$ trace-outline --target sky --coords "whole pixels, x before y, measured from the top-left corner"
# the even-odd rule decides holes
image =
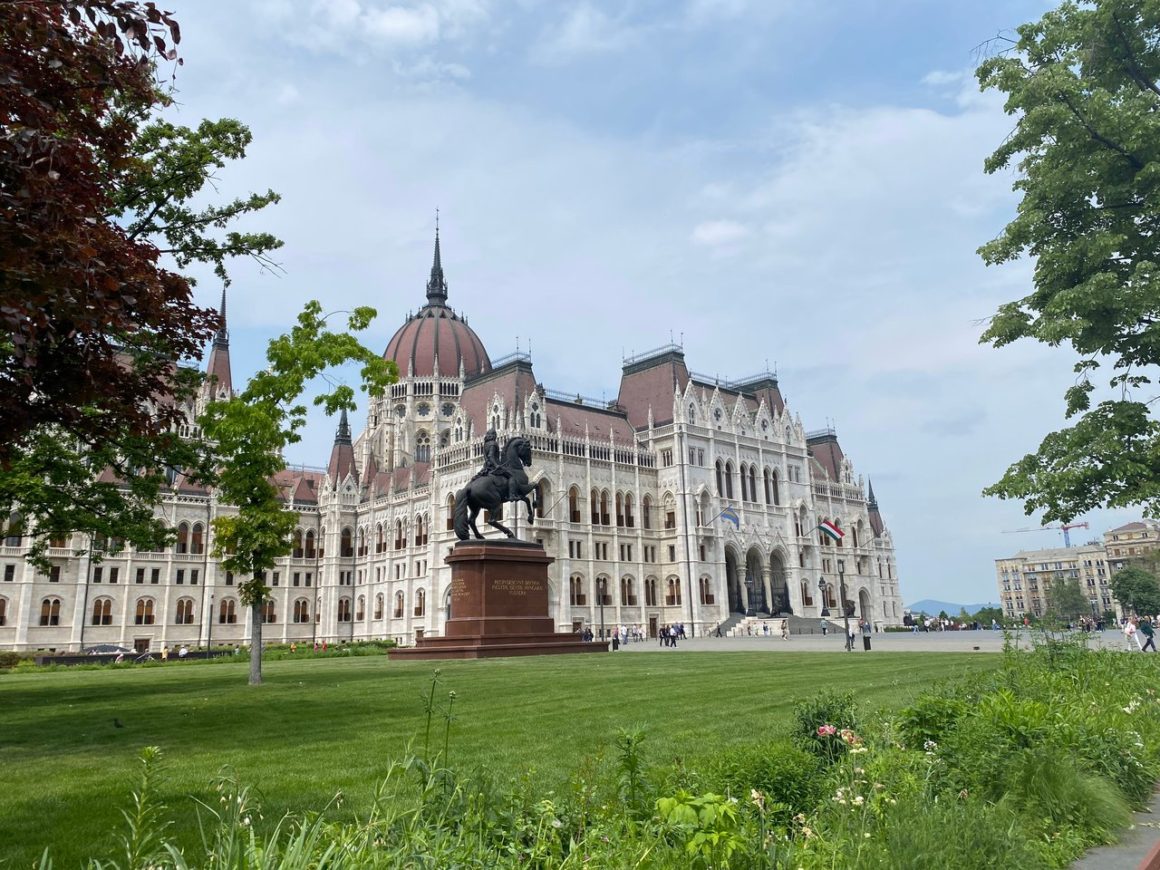
[[[267,340],[286,330],[304,303],[317,297],[329,312],[370,304],[380,313],[364,340],[378,349],[425,299],[437,208],[450,304],[467,317],[493,359],[530,349],[538,380],[550,389],[614,398],[624,357],[677,341],[691,370],[735,379],[771,368],[807,430],[833,425],[857,472],[870,478],[896,546],[904,600],[997,601],[994,560],[1024,549],[1063,546],[1059,531],[1009,532],[1040,525],[1017,504],[982,497],[979,492],[1063,421],[1063,393],[1072,380],[1072,353],[1027,342],[996,350],[978,340],[997,305],[1029,294],[1030,261],[986,268],[976,252],[1015,215],[1011,172],[986,176],[982,163],[1014,127],[999,94],[980,93],[972,72],[993,37],[1040,17],[1052,4],[1027,0],[621,0],[168,0],[183,29],[172,119],[193,127],[203,118],[237,117],[254,132],[247,157],[218,173],[214,198],[274,189],[283,201],[242,224],[283,238],[274,272],[244,261],[233,266],[228,309],[235,384],[261,365]],[[316,413],[288,462],[324,466],[336,423]],[[1072,530],[1074,544],[1139,516],[1130,510],[1084,516],[1092,528]],[[222,285],[200,271],[197,298],[216,305]]]

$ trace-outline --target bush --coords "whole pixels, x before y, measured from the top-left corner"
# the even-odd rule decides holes
[[[20,662],[22,658],[18,653],[11,651],[2,651],[0,654],[0,669],[10,669],[16,667]]]
[[[860,726],[853,694],[848,692],[843,693],[830,690],[823,691],[794,705],[792,713],[792,739],[798,746],[826,760],[833,761],[845,752],[847,744],[843,739],[843,733],[856,732]]]
[[[785,824],[797,813],[811,811],[828,789],[825,766],[819,756],[787,741],[733,747],[722,752],[707,762],[703,779],[711,790],[720,791],[729,796],[747,800],[754,789],[764,795],[773,821]],[[780,804],[782,808],[774,809],[773,804]]]

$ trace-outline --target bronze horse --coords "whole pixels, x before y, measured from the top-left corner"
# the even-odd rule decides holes
[[[500,530],[509,538],[515,538],[514,533],[501,523],[504,501],[521,502],[526,505],[529,525],[533,524],[533,506],[528,497],[529,493],[537,492],[537,488],[529,482],[524,468],[531,465],[531,443],[523,436],[516,436],[506,442],[500,465],[511,474],[512,489],[518,494],[515,498],[509,498],[509,480],[501,476],[489,475],[475,479],[457,493],[454,506],[454,530],[459,540],[469,540],[469,529],[477,539],[484,539],[476,525],[476,518],[481,510],[487,510],[489,514],[488,525]]]

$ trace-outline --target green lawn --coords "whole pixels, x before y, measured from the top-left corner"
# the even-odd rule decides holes
[[[270,662],[263,687],[246,686],[246,664],[173,663],[161,668],[9,673],[0,679],[0,863],[26,867],[50,843],[59,867],[76,867],[84,857],[105,854],[137,776],[136,754],[143,745],[161,746],[167,760],[165,798],[186,841],[195,834],[193,795],[209,801],[211,779],[226,764],[260,790],[268,820],[287,810],[320,809],[341,789],[344,813],[364,811],[388,762],[402,757],[409,741],[422,739],[424,716],[421,700],[436,666],[442,670],[440,696],[456,691],[451,764],[484,765],[503,776],[529,772],[547,788],[565,779],[583,759],[607,750],[620,726],[644,726],[646,756],[658,760],[701,755],[726,744],[754,741],[784,726],[792,702],[826,686],[852,689],[867,708],[901,706],[918,689],[941,677],[998,666],[996,655],[888,653],[850,656],[830,653],[688,653],[660,650],[649,654],[544,657],[467,662],[391,662],[385,657]]]

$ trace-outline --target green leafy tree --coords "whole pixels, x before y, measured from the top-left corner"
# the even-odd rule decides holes
[[[1016,218],[979,252],[988,264],[1004,263],[1030,253],[1035,259],[1033,286],[1028,296],[1001,306],[981,339],[998,347],[1029,337],[1053,346],[1069,345],[1077,354],[1076,381],[1065,393],[1066,414],[1074,423],[1045,437],[1037,451],[1016,462],[985,494],[1024,500],[1027,514],[1042,510],[1044,521],[1067,521],[1095,507],[1143,505],[1148,515],[1160,514],[1160,426],[1149,411],[1154,396],[1149,369],[1160,360],[1160,120],[1160,5],[1154,0],[1096,0],[1083,3],[1065,2],[1036,22],[1022,25],[1003,51],[985,60],[976,71],[981,87],[1005,93],[1007,113],[1018,118],[1013,132],[985,163],[987,173],[1017,169],[1015,188],[1022,196]],[[1096,375],[1104,367],[1111,369],[1107,390],[1097,390]]]
[[[210,403],[199,421],[207,439],[213,443],[218,465],[215,482],[218,499],[237,508],[237,513],[214,519],[215,542],[213,551],[225,569],[250,578],[240,583],[239,597],[251,610],[251,656],[250,685],[262,683],[262,609],[271,592],[264,579],[279,557],[290,554],[298,515],[284,506],[274,476],[285,468],[283,448],[300,440],[299,430],[305,424],[307,409],[300,399],[309,382],[329,369],[351,362],[361,363],[362,390],[378,396],[398,376],[395,365],[361,344],[351,333],[364,330],[375,315],[373,308],[359,308],[349,315],[347,333],[328,330],[319,302],[309,302],[290,332],[271,341],[267,351],[268,367],[251,378],[244,390],[229,400]],[[312,400],[329,414],[342,410],[354,410],[354,390],[348,385],[337,385]]]
[[[1066,579],[1053,582],[1048,593],[1048,608],[1052,614],[1066,620],[1073,620],[1091,612],[1091,606],[1077,579]]]
[[[1129,566],[1114,574],[1111,579],[1111,587],[1114,596],[1126,610],[1142,614],[1154,615],[1160,613],[1160,583],[1155,575],[1139,567]]]
[[[199,383],[199,372],[182,364],[197,357],[220,324],[217,312],[193,304],[191,279],[179,271],[195,263],[209,263],[225,284],[229,259],[241,256],[264,262],[281,243],[268,233],[230,231],[231,223],[278,200],[273,191],[214,205],[204,194],[219,167],[244,155],[251,133],[236,120],[206,121],[193,130],[157,119],[172,100],[160,65],[176,61],[180,30],[173,16],[136,0],[21,1],[0,3],[0,152],[0,517],[19,509],[21,532],[36,531],[31,557],[41,561],[46,540],[82,530],[98,540],[122,538],[149,549],[166,540],[165,528],[152,514],[171,468],[203,469],[207,454],[177,435]]]
[[[1001,607],[981,607],[972,617],[984,626],[990,626],[992,621],[1001,624],[1005,618]]]

